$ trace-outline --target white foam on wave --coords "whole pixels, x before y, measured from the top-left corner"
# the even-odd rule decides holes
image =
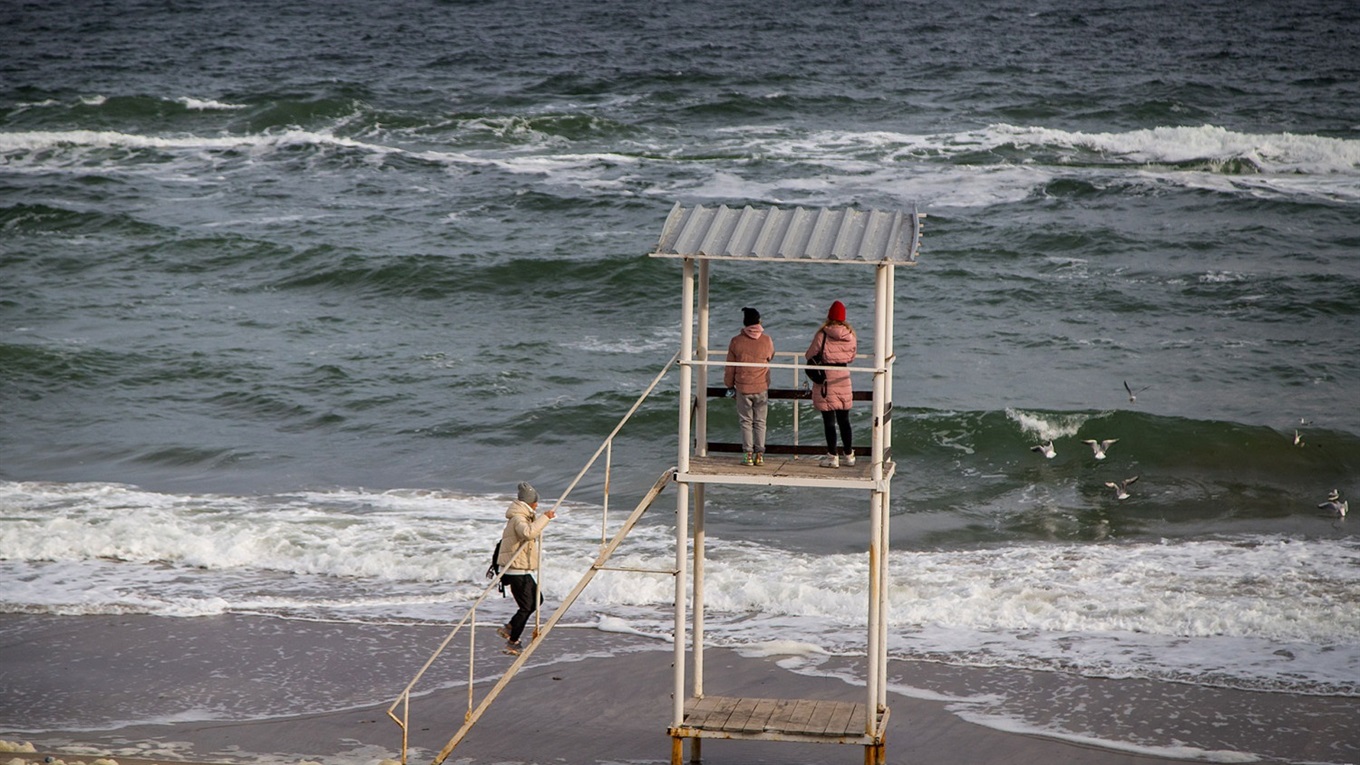
[[[1023,433],[1030,435],[1041,441],[1053,440],[1075,436],[1090,419],[1090,415],[1066,413],[1061,414],[1032,412],[1008,407],[1006,411],[1007,418],[1019,425]]]
[[[1108,677],[1152,676],[1245,687],[1282,688],[1305,692],[1360,692],[1360,612],[1336,605],[1360,600],[1360,549],[1355,541],[1257,538],[1148,544],[1061,545],[1031,544],[961,551],[894,551],[889,569],[889,650],[895,655],[970,664],[1064,669]],[[223,613],[262,613],[302,619],[445,622],[484,592],[489,555],[504,523],[505,496],[466,496],[437,491],[328,491],[247,497],[163,494],[120,485],[0,483],[0,579],[10,583],[0,595],[0,610],[70,614],[131,613],[189,616]],[[709,534],[706,584],[707,630],[714,644],[808,656],[862,652],[866,587],[862,555],[795,551]],[[576,609],[605,628],[655,636],[668,634],[675,582],[667,575],[603,570],[582,594]],[[589,569],[599,546],[598,508],[578,506],[553,527],[544,561],[544,590],[561,596]],[[661,571],[673,564],[673,532],[662,523],[639,525],[611,562],[621,567]],[[751,638],[774,636],[785,642],[773,644]]]
[[[565,347],[571,350],[593,354],[600,353],[643,354],[655,355],[659,351],[670,351],[675,343],[674,331],[670,328],[661,328],[647,335],[613,334],[603,337],[595,335],[585,335],[575,340],[564,343]]]
[[[991,148],[1004,144],[1027,146],[1041,145],[1090,149],[1114,159],[1143,163],[1177,164],[1245,161],[1265,172],[1314,174],[1353,173],[1360,169],[1360,141],[1321,136],[1286,133],[1266,134],[1242,133],[1211,125],[1166,127],[1119,132],[1087,133],[1045,128],[998,124],[980,133],[979,145]]]
[[[1227,750],[1208,750],[1186,745],[1163,746],[1147,745],[1069,733],[1046,727],[1034,725],[1014,717],[973,711],[956,705],[950,710],[965,721],[1004,732],[1052,738],[1081,745],[1126,752],[1138,755],[1178,760],[1188,760],[1221,763],[1246,763],[1262,761],[1261,757],[1252,753]]]
[[[1159,183],[1235,194],[1305,196],[1343,200],[1360,199],[1360,141],[1308,135],[1240,133],[1213,126],[1156,128],[1115,133],[1084,133],[1035,126],[993,125],[982,129],[939,134],[912,134],[881,131],[818,131],[810,133],[762,128],[721,130],[702,148],[687,144],[640,147],[637,154],[576,147],[562,136],[537,135],[530,121],[507,118],[481,127],[502,136],[527,130],[528,140],[517,145],[458,150],[409,144],[398,134],[377,134],[365,142],[323,130],[291,130],[242,135],[159,136],[88,130],[0,132],[0,150],[12,172],[134,172],[117,158],[92,161],[89,152],[110,149],[152,150],[185,153],[185,161],[199,163],[201,154],[243,150],[260,159],[274,150],[308,146],[363,152],[372,165],[397,156],[454,168],[493,168],[504,173],[539,177],[544,184],[597,193],[724,200],[740,198],[780,205],[839,205],[846,199],[894,199],[929,207],[972,208],[1023,202],[1060,177],[1078,177],[1099,186],[1111,183]],[[788,167],[774,179],[757,170],[748,172],[746,158],[806,166],[805,173]],[[235,110],[242,106],[186,96],[178,101],[195,110]],[[691,160],[693,151],[732,156],[734,160],[717,163]],[[1251,172],[1223,171],[1235,163],[1245,164]],[[184,181],[199,173],[171,168]],[[981,163],[972,157],[992,154],[995,161]],[[1090,152],[1090,157],[1067,157],[1070,152]]]
[[[175,99],[177,102],[183,104],[187,109],[199,111],[212,111],[221,110],[230,111],[243,109],[247,108],[246,105],[226,103],[210,99],[202,99],[185,96]]]
[[[732,137],[726,144],[720,140],[712,150],[775,161],[810,165],[806,174],[785,171],[777,181],[716,169],[706,178],[694,178],[692,172],[679,173],[672,187],[656,190],[661,195],[719,199],[748,198],[779,204],[833,205],[846,198],[887,195],[929,206],[971,208],[1024,201],[1058,177],[1078,177],[1095,184],[1149,182],[1256,195],[1314,196],[1332,199],[1359,199],[1360,141],[1310,135],[1241,133],[1214,126],[1156,128],[1113,133],[1087,133],[1042,127],[996,124],[981,129],[937,134],[913,134],[882,131],[819,131],[807,134],[764,128],[735,128],[718,133]],[[1247,175],[1233,170],[1238,164],[1254,169]],[[975,161],[991,154],[993,162]],[[1017,149],[1033,156],[1014,156]]]
[[[55,170],[72,163],[80,164],[90,150],[118,149],[180,151],[213,151],[236,150],[260,151],[303,146],[330,146],[362,150],[380,155],[402,151],[379,144],[360,141],[326,132],[292,129],[277,132],[214,136],[173,135],[161,136],[90,130],[0,132],[0,154],[16,158],[38,155],[43,159],[32,169],[46,171]],[[115,163],[105,167],[109,172],[118,168]]]

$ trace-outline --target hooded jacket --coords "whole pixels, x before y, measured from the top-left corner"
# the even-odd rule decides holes
[[[771,337],[763,332],[763,328],[760,324],[748,325],[730,341],[726,361],[753,363],[768,363],[774,358],[774,345]],[[729,366],[724,368],[724,387],[733,388],[744,394],[762,393],[770,388],[770,370],[766,368]]]
[[[546,515],[538,515],[531,506],[519,500],[515,500],[506,511],[505,516],[507,520],[503,532],[498,563],[506,573],[520,574],[537,570],[539,563],[539,537],[550,520]],[[527,541],[529,543],[516,554],[516,550]]]
[[[857,339],[853,329],[846,323],[828,322],[815,334],[804,358],[811,359],[821,349],[824,361],[830,364],[850,364],[855,360],[857,351]],[[853,401],[851,374],[848,370],[830,369],[826,371],[826,383],[812,385],[813,405],[817,411],[846,410],[851,408]],[[823,349],[823,334],[826,339]]]

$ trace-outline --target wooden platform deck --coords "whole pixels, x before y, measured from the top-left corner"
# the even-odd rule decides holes
[[[817,743],[834,743],[877,746],[882,744],[888,713],[885,709],[874,722],[874,736],[865,733],[865,705],[847,702],[800,699],[771,699],[707,696],[701,699],[691,698],[686,702],[684,721],[680,727],[671,729],[670,734],[676,738],[709,738],[794,741]]]
[[[836,469],[819,467],[819,457],[810,455],[786,455],[765,453],[763,466],[744,466],[740,454],[721,453],[691,457],[688,472],[677,473],[676,480],[680,482],[802,486],[818,488],[844,488],[868,490],[874,487],[869,455],[860,456],[855,467],[842,466]],[[883,481],[890,481],[895,473],[895,462],[884,462]]]

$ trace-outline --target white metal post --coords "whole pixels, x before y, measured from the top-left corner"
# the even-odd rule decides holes
[[[678,451],[677,471],[681,474],[688,474],[691,449],[691,428],[690,424],[693,402],[693,350],[694,298],[694,260],[685,258],[683,268],[681,335],[679,396]]]
[[[686,660],[686,622],[685,617],[686,605],[689,483],[677,482],[677,492],[675,570],[674,636],[673,657],[673,692],[672,727],[680,727],[684,719]]]
[[[880,263],[875,272],[875,322],[873,396],[872,409],[873,449],[871,474],[876,484],[882,482],[883,461],[887,445],[884,441],[884,416],[886,402],[891,385],[884,371],[888,363],[890,330],[888,326],[890,291],[887,285],[888,267]]]
[[[693,573],[693,585],[691,593],[693,630],[692,645],[693,679],[692,684],[694,697],[703,698],[704,666],[704,612],[705,532],[704,528],[705,512],[705,484],[699,483],[694,486]]]
[[[879,639],[880,665],[878,704],[880,708],[887,708],[887,641],[889,614],[890,579],[888,574],[889,570],[891,507],[891,493],[889,485],[885,487],[880,495],[882,508],[880,555],[880,604],[879,611],[880,633]]]
[[[672,728],[681,726],[684,718],[685,686],[685,656],[687,565],[689,484],[678,481],[675,523],[675,573],[673,688]],[[687,473],[689,469],[690,449],[690,414],[694,391],[691,361],[693,360],[694,282],[695,269],[693,259],[685,258],[683,268],[679,405],[678,473]]]
[[[704,644],[704,550],[705,486],[701,483],[694,486],[693,575],[692,606],[693,635],[692,639],[693,695],[700,698],[703,692]],[[697,298],[699,358],[706,361],[710,356],[710,308],[709,304],[710,264],[709,259],[700,259],[698,271],[698,293]],[[697,398],[699,409],[696,451],[701,456],[707,456],[708,365],[698,367]]]
[[[882,427],[884,454],[891,453],[895,410],[895,265],[886,262],[884,282],[886,315],[885,330],[886,371],[884,376],[886,395],[884,403],[885,419]],[[884,484],[882,497],[883,511],[881,553],[881,571],[880,642],[882,655],[879,700],[879,705],[885,709],[887,705],[887,639],[889,616],[890,586],[890,568],[891,484]]]
[[[710,359],[709,346],[709,274],[710,264],[707,259],[700,259],[698,267],[698,345],[696,357],[699,361],[706,362]],[[696,421],[696,455],[707,456],[708,365],[704,364],[697,367],[696,400],[697,412]]]
[[[879,694],[880,628],[879,617],[880,589],[881,585],[879,560],[881,539],[880,529],[882,517],[881,493],[874,491],[871,495],[871,503],[869,558],[869,582],[867,648],[866,686],[867,698],[864,730],[867,736],[875,733],[876,712]]]

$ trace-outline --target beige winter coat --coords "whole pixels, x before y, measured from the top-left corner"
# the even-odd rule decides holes
[[[536,571],[539,565],[539,537],[550,520],[546,515],[536,515],[535,510],[523,501],[515,500],[506,511],[507,522],[504,528],[498,562],[504,572],[511,573],[520,573]],[[516,550],[527,541],[529,543],[515,555]]]

